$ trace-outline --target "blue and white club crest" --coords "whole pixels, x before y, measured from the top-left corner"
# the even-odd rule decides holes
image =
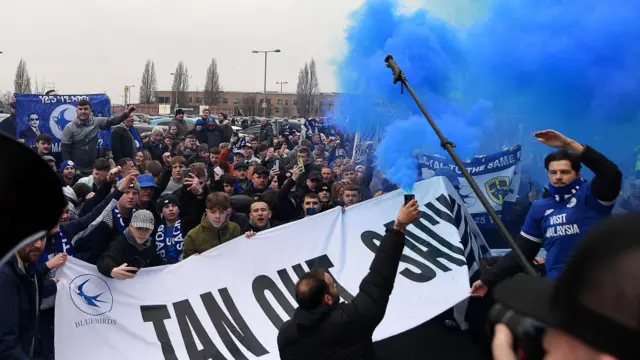
[[[49,123],[50,128],[52,133],[56,138],[60,139],[64,128],[67,124],[75,120],[77,117],[76,106],[69,104],[65,104],[57,107],[51,112]]]
[[[97,316],[110,312],[113,306],[113,296],[107,283],[101,278],[95,275],[89,274],[84,274],[78,276],[72,280],[69,286],[70,295],[73,303],[80,311],[88,315]]]

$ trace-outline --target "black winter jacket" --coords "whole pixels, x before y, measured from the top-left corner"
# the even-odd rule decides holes
[[[108,250],[101,255],[97,262],[98,269],[103,276],[111,277],[111,271],[115,268],[125,263],[129,266],[140,268],[158,266],[165,264],[156,252],[156,245],[151,239],[147,240],[151,243],[145,248],[140,250],[127,241],[126,237],[124,234],[117,237],[109,246]]]
[[[388,230],[381,242],[369,271],[360,285],[360,291],[350,303],[341,303],[332,308],[324,307],[311,311],[296,309],[292,319],[281,326],[277,340],[281,360],[306,359],[374,359],[372,336],[375,329],[384,317],[395,280],[401,255],[404,247],[405,234],[395,230]]]

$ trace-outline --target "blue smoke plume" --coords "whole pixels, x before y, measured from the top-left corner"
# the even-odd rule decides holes
[[[537,143],[531,134],[538,129],[554,128],[581,142],[590,144],[617,162],[626,175],[635,163],[634,147],[640,142],[640,35],[640,22],[636,20],[640,2],[620,0],[601,1],[529,0],[494,1],[469,26],[462,28],[450,24],[424,9],[404,13],[399,2],[388,0],[367,0],[352,16],[346,32],[347,53],[338,64],[339,91],[345,94],[340,107],[346,120],[341,124],[349,130],[367,133],[378,126],[387,134],[377,149],[377,165],[390,179],[408,190],[416,180],[415,150],[442,153],[437,138],[421,115],[409,95],[400,93],[383,61],[385,55],[392,54],[405,73],[410,83],[444,134],[457,144],[456,150],[462,158],[499,151],[504,146],[523,144],[523,165],[544,180],[543,156],[552,150]]]

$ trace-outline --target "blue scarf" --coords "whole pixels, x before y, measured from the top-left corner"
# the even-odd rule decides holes
[[[158,228],[155,238],[157,254],[169,264],[174,264],[178,262],[182,259],[182,251],[184,242],[180,219],[179,218],[174,226],[167,226],[166,222],[163,222]]]
[[[576,178],[570,183],[566,185],[559,187],[553,186],[552,184],[548,184],[548,192],[557,202],[561,203],[569,199],[575,195],[578,191],[582,185],[587,181],[581,178]]]
[[[114,224],[117,226],[119,234],[123,234],[126,229],[129,223],[125,224],[123,219],[116,205],[113,209],[112,212]],[[136,210],[132,210],[132,216],[135,211]]]
[[[55,251],[56,254],[61,253],[66,253],[71,256],[74,256],[75,252],[74,246],[71,241],[67,238],[62,225],[60,225],[58,233],[56,234]]]
[[[137,131],[134,126],[130,126],[132,127],[127,127],[129,132],[130,132],[133,137],[136,146],[136,150],[141,151],[143,147],[143,143]]]

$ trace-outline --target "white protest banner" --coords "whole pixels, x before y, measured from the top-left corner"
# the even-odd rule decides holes
[[[500,214],[504,202],[515,202],[520,187],[520,178],[521,146],[517,145],[511,149],[488,155],[475,157],[469,161],[463,163],[493,207],[496,212]],[[421,172],[419,177],[426,179],[432,177],[439,168],[449,168],[458,175],[459,184],[456,189],[476,223],[480,225],[492,225],[492,221],[459,169],[450,159],[432,155],[422,155],[419,160]]]
[[[339,208],[259,233],[252,240],[241,237],[174,265],[143,269],[131,280],[120,281],[100,275],[94,266],[72,258],[58,271],[58,292],[56,300],[55,337],[56,357],[64,360],[100,359],[278,359],[277,338],[278,329],[295,310],[294,285],[300,275],[314,267],[326,268],[336,278],[342,300],[349,301],[357,294],[360,282],[365,276],[386,226],[392,226],[403,200],[403,192],[397,191],[348,208],[344,214]],[[406,244],[391,299],[384,319],[374,334],[374,340],[379,340],[413,328],[467,298],[469,289],[469,274],[477,271],[479,252],[487,250],[479,232],[454,189],[439,177],[416,184],[415,195],[421,207],[421,217],[406,229]]]

